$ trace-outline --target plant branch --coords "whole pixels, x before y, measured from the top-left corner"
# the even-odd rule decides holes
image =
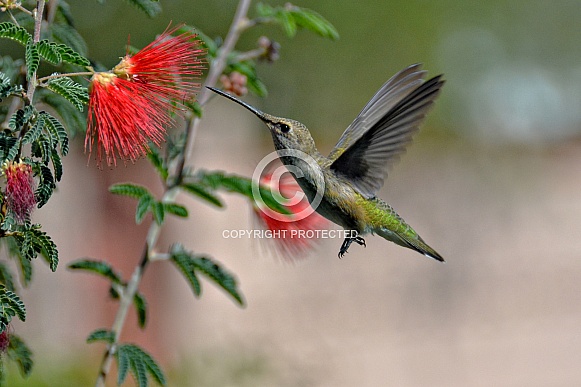
[[[33,13],[35,21],[33,40],[37,44],[40,40],[43,15],[44,10],[45,2],[44,0],[37,0],[37,5]],[[27,91],[27,97],[30,105],[32,103],[33,99],[37,81],[36,74],[36,70],[32,75],[29,81]]]
[[[104,387],[106,378],[109,372],[130,305],[131,305],[145,270],[152,258],[160,255],[154,251],[161,232],[161,226],[156,222],[152,222],[148,231],[144,252],[140,263],[135,269],[130,280],[122,293],[118,310],[112,328],[114,335],[114,342],[109,345],[102,361],[96,385],[98,387]],[[227,62],[227,58],[234,48],[239,38],[247,19],[247,13],[251,0],[240,0],[235,15],[224,43],[210,67],[204,86],[211,86],[215,85],[219,77],[223,72]],[[177,181],[181,180],[186,163],[192,156],[196,131],[200,121],[199,117],[191,117],[188,121],[186,129],[186,140],[184,149],[179,157],[173,174]],[[178,189],[171,186],[163,194],[162,202],[173,201],[178,193]],[[209,98],[206,87],[202,87],[198,96],[199,102],[203,107]]]

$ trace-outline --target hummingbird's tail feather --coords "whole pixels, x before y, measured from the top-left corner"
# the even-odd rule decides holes
[[[376,233],[384,238],[397,244],[401,246],[409,248],[418,252],[428,257],[436,260],[440,262],[445,262],[444,258],[426,243],[423,240],[417,233],[415,237],[410,236],[403,233],[396,233],[392,231],[385,228],[382,228],[376,231]]]

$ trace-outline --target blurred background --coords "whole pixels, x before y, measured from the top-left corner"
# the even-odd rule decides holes
[[[413,144],[390,175],[379,196],[390,203],[448,262],[442,265],[377,237],[368,237],[366,250],[355,245],[342,260],[336,259],[341,240],[324,240],[310,258],[291,264],[261,253],[254,240],[222,238],[223,229],[250,229],[250,205],[240,197],[226,196],[227,209],[219,211],[182,196],[180,200],[190,208],[190,220],[171,220],[165,228],[162,245],[178,241],[194,251],[211,255],[236,274],[248,305],[242,309],[209,282],[203,282],[203,297],[198,300],[172,265],[154,262],[147,271],[141,288],[149,302],[149,324],[144,332],[137,329],[132,310],[122,340],[139,343],[161,361],[174,386],[571,386],[581,382],[581,90],[581,0],[549,2],[541,0],[443,1],[408,0],[343,2],[298,0],[293,3],[316,10],[334,24],[342,37],[335,43],[302,31],[292,41],[274,27],[260,27],[243,36],[238,49],[252,49],[262,34],[281,43],[281,60],[258,69],[270,92],[267,99],[243,98],[268,113],[295,118],[309,127],[322,153],[328,153],[342,132],[384,81],[411,63],[422,62],[432,76],[443,72],[448,83]],[[101,171],[89,164],[79,136],[65,162],[65,174],[56,197],[34,215],[59,246],[61,262],[55,274],[39,262],[31,288],[22,293],[28,309],[27,324],[13,324],[35,352],[36,373],[25,385],[75,386],[93,384],[104,347],[83,342],[91,330],[110,327],[117,307],[107,296],[107,283],[99,278],[66,270],[67,263],[84,256],[112,261],[127,279],[140,257],[148,224],[134,225],[135,201],[108,194],[108,185],[129,180],[161,190],[159,182],[146,161]],[[232,0],[164,1],[164,12],[152,21],[124,2],[68,1],[92,58],[110,67],[117,63],[130,34],[132,46],[144,47],[171,22],[192,24],[211,37],[225,35],[237,3]],[[213,99],[205,111],[193,165],[251,176],[256,164],[273,149],[269,133],[253,115],[224,99]]]

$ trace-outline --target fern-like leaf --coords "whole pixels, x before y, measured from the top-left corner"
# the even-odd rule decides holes
[[[147,319],[147,303],[144,297],[140,293],[136,293],[134,297],[133,302],[137,312],[138,321],[138,325],[143,329],[145,327]]]
[[[148,189],[142,186],[130,183],[119,183],[121,184],[116,184],[109,187],[109,192],[114,193],[112,194],[127,196],[132,197],[138,199],[146,195],[152,196]]]
[[[253,186],[254,182],[249,178],[232,174],[226,174],[221,171],[199,171],[194,178],[194,182],[201,184],[213,190],[222,189],[229,192],[241,194],[254,202],[259,199],[254,197]],[[287,215],[291,214],[289,210],[282,205],[274,196],[270,189],[258,184],[255,188],[264,204],[274,211]],[[190,181],[186,181],[188,184]]]
[[[143,195],[139,200],[137,205],[135,218],[136,224],[141,224],[144,218],[147,213],[151,208],[152,203],[156,202],[155,201],[155,200],[152,196],[148,195]]]
[[[62,156],[67,156],[69,149],[69,138],[64,126],[60,122],[59,120],[47,112],[42,111],[39,113],[39,117],[43,117],[46,125],[46,129],[51,135],[54,141],[60,143],[60,152]]]
[[[213,281],[234,298],[240,305],[244,305],[243,297],[238,288],[237,282],[234,276],[216,262],[209,258],[195,255],[191,252],[185,250],[180,245],[176,245],[172,249],[171,259],[184,275],[190,284],[195,295],[198,296],[202,293],[199,281],[196,274],[199,273],[204,275]]]
[[[161,7],[157,1],[153,0],[128,0],[128,2],[132,4],[145,13],[148,17],[152,18],[161,12]]]
[[[10,359],[17,363],[19,368],[21,372],[24,376],[29,376],[32,370],[33,364],[32,353],[31,351],[20,337],[11,333],[9,346],[7,350],[7,354]]]
[[[113,269],[107,262],[93,260],[87,259],[76,261],[68,265],[68,269],[78,270],[82,270],[98,274],[105,277],[109,279],[114,283],[118,284],[122,284],[121,278]]]
[[[25,53],[25,59],[27,67],[27,80],[30,80],[36,72],[40,63],[40,57],[37,45],[30,39],[26,46]]]
[[[188,216],[188,210],[183,206],[178,204],[172,203],[162,203],[165,212],[170,213],[179,217],[182,217],[187,218]]]
[[[4,285],[5,286],[7,290],[14,291],[15,289],[14,281],[12,273],[10,269],[4,262],[0,262],[0,284]]]
[[[148,383],[148,376],[152,378],[156,383],[162,386],[166,386],[166,379],[161,369],[152,356],[139,347],[133,344],[120,344],[115,355],[118,365],[118,385],[122,384],[125,380],[128,370],[132,373],[138,386],[141,387],[147,387]]]
[[[20,43],[25,46],[32,40],[32,36],[25,28],[21,27],[9,22],[0,23],[0,37],[5,38],[11,39]]]
[[[55,93],[60,95],[66,99],[75,106],[78,110],[82,112],[84,108],[84,105],[88,103],[89,97],[87,88],[74,81],[68,77],[61,77],[59,78],[52,78],[47,83],[47,88]]]
[[[8,325],[11,321],[13,316],[17,316],[21,321],[25,321],[26,317],[26,311],[24,303],[20,299],[15,293],[9,290],[4,286],[0,286],[0,333],[5,331]]]
[[[183,190],[212,204],[220,208],[224,206],[221,200],[217,196],[212,193],[204,186],[195,182],[191,182],[187,183],[182,183],[180,186]]]
[[[39,178],[38,186],[35,194],[39,208],[45,205],[52,194],[56,186],[51,170],[45,165],[37,165],[33,167],[33,169],[37,168],[38,170],[37,174]],[[47,156],[47,164],[48,160],[50,153]],[[40,144],[45,144],[46,148],[46,141]],[[50,152],[50,149],[47,151]]]
[[[111,331],[106,329],[98,329],[94,331],[87,337],[86,342],[89,343],[100,341],[110,344],[114,342],[115,336],[114,332]]]

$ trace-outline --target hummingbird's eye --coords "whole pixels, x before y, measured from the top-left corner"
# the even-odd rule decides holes
[[[290,132],[290,126],[284,123],[279,123],[278,126],[282,133],[286,133]]]

